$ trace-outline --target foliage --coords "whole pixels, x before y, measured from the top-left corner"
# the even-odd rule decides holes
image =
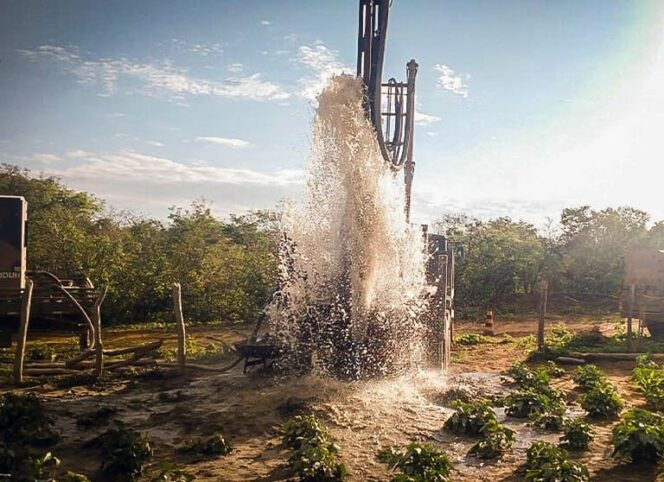
[[[613,428],[612,439],[614,447],[613,456],[620,460],[630,461],[634,463],[645,462],[658,462],[664,453],[664,416],[645,410],[636,408],[628,411],[622,416],[620,423]]]
[[[99,438],[104,456],[101,466],[102,472],[115,480],[123,480],[132,481],[137,479],[143,472],[145,463],[152,457],[152,449],[148,440],[121,422],[116,421],[114,427],[110,429]]]
[[[587,412],[589,417],[596,418],[606,418],[615,416],[619,414],[623,407],[623,403],[612,384],[607,381],[599,381],[590,390],[581,397],[581,407]]]
[[[488,421],[481,430],[482,438],[470,448],[468,454],[477,456],[482,459],[491,459],[499,457],[510,450],[515,440],[515,432],[503,426],[494,419]]]
[[[566,421],[564,425],[564,433],[561,439],[561,445],[569,448],[573,450],[586,450],[594,437],[593,432],[589,424],[579,418]]]
[[[653,362],[646,356],[637,357],[637,365],[633,371],[632,379],[644,396],[647,407],[653,410],[664,410],[664,371],[657,364]]]
[[[491,341],[489,337],[480,334],[474,333],[463,333],[458,335],[454,338],[454,342],[459,345],[468,346],[472,346],[482,344],[490,343]]]
[[[450,404],[457,410],[444,422],[444,428],[456,434],[477,435],[481,433],[485,425],[492,421],[497,421],[496,416],[489,402],[484,400],[465,402],[457,400]]]
[[[296,416],[287,421],[283,427],[283,443],[294,451],[289,460],[290,466],[298,475],[301,481],[317,482],[322,481],[332,482],[345,480],[348,472],[346,466],[342,463],[337,461],[338,448],[326,426],[312,414],[307,416]]]
[[[58,478],[58,482],[91,482],[87,476],[69,471],[63,475]]]
[[[564,408],[561,403],[561,397],[554,389],[544,390],[538,388],[528,387],[519,389],[506,396],[504,400],[504,404],[507,416],[517,418],[528,418],[535,421],[537,417],[550,413],[564,412]]]
[[[36,342],[29,345],[26,351],[25,358],[29,361],[47,361],[51,362],[56,359],[56,355],[53,348],[50,344],[40,342]]]
[[[6,442],[13,445],[25,445],[40,446],[53,444],[59,440],[59,436],[52,428],[52,419],[46,415],[40,401],[35,394],[30,393],[25,395],[9,392],[4,394],[0,400],[0,437]]]
[[[183,287],[183,308],[188,317],[199,320],[254,321],[276,280],[278,238],[273,214],[257,212],[223,221],[213,216],[208,206],[201,202],[194,202],[190,209],[172,209],[167,223],[122,212],[110,212],[99,199],[90,194],[68,189],[55,177],[36,177],[27,170],[5,164],[0,166],[0,194],[24,196],[28,202],[30,229],[28,244],[28,265],[30,269],[50,271],[62,278],[77,279],[87,276],[97,285],[108,285],[108,298],[102,307],[104,319],[119,322],[147,321],[170,315],[171,306],[170,291],[172,282],[179,281]]]
[[[545,363],[544,368],[548,374],[552,377],[557,378],[564,376],[566,372],[563,368],[557,366],[555,362],[551,360],[549,360]]]
[[[569,456],[566,450],[557,447],[550,443],[542,441],[534,441],[526,452],[526,469],[525,480],[536,482],[584,482],[589,480],[589,474],[587,469],[578,463],[569,460]]]
[[[606,378],[604,374],[596,365],[589,364],[577,367],[573,379],[576,384],[582,391],[587,392],[593,389],[598,384],[606,381]]]
[[[559,431],[563,429],[564,425],[564,418],[565,410],[563,406],[559,404],[553,404],[549,407],[547,407],[541,412],[532,414],[529,418],[531,424],[540,428],[551,431]]]
[[[392,482],[451,482],[451,474],[454,469],[451,459],[431,444],[420,444],[412,441],[403,452],[397,452],[394,448],[382,449],[378,456],[379,460],[390,465],[393,472],[400,471],[391,478]]]
[[[189,440],[180,450],[181,452],[207,456],[220,455],[224,456],[230,453],[232,449],[232,447],[221,433],[216,433],[209,437],[204,439]]]
[[[187,472],[181,468],[176,467],[171,461],[163,461],[159,463],[160,473],[155,477],[151,479],[151,482],[190,482],[195,480],[195,476]]]

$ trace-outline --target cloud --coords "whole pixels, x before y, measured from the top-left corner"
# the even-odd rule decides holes
[[[267,20],[261,20],[261,25],[268,26],[272,24],[272,22]]]
[[[197,137],[194,139],[198,142],[201,142],[225,146],[234,149],[240,149],[250,147],[251,143],[245,140],[235,138],[213,137]]]
[[[172,39],[171,41],[176,48],[183,51],[193,53],[205,57],[215,54],[220,55],[224,53],[224,47],[219,43],[208,44],[192,43],[177,39]]]
[[[52,154],[50,154],[44,153],[34,154],[33,159],[47,164],[50,163],[57,161],[61,159],[60,157]]]
[[[161,142],[159,141],[149,140],[151,141],[147,141],[147,144],[156,147],[162,147],[165,145]]]
[[[436,64],[433,70],[439,73],[437,84],[440,88],[454,93],[464,98],[468,98],[469,94],[468,86],[464,83],[462,75],[458,74],[450,67],[444,64]],[[469,76],[465,77],[469,79]]]
[[[320,42],[318,42],[311,46],[305,45],[299,47],[296,61],[311,70],[313,75],[301,78],[298,82],[300,88],[299,95],[310,100],[315,100],[331,76],[352,70],[340,61],[338,52],[330,49]]]
[[[437,116],[423,113],[416,110],[415,115],[415,124],[421,126],[427,126],[438,122],[442,119]]]
[[[133,210],[163,217],[167,216],[169,208],[174,205],[184,206],[197,199],[204,198],[213,203],[213,211],[219,215],[237,214],[250,209],[273,209],[281,199],[299,197],[304,187],[305,176],[301,169],[276,169],[269,171],[260,171],[252,169],[212,166],[202,161],[181,162],[163,157],[152,156],[132,151],[124,151],[116,153],[87,153],[74,165],[50,166],[44,170],[46,175],[54,175],[62,179],[64,183],[72,188],[92,192],[105,199],[115,208]]]
[[[239,63],[235,63],[228,65],[226,68],[227,71],[231,73],[238,73],[242,71],[243,69],[243,64]]]
[[[92,156],[92,153],[89,152],[84,150],[79,149],[75,149],[67,152],[66,155],[67,157],[75,159],[87,157]]]
[[[106,58],[95,60],[83,55],[74,47],[67,48],[59,46],[43,45],[34,50],[20,50],[26,59],[33,61],[48,60],[56,63],[63,73],[73,76],[80,84],[101,86],[100,96],[109,96],[121,89],[131,93],[157,97],[165,97],[171,100],[181,102],[187,96],[209,96],[232,99],[248,99],[260,101],[283,101],[291,95],[279,86],[263,79],[260,73],[243,76],[233,76],[220,81],[215,81],[191,77],[186,69],[178,68],[168,59],[158,63],[142,63],[123,58]]]

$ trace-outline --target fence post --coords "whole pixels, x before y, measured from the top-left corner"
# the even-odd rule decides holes
[[[94,329],[95,368],[95,375],[100,378],[103,374],[104,369],[102,332],[101,331],[101,306],[105,298],[108,291],[108,287],[104,287],[92,306],[92,318]]]
[[[546,346],[545,345],[545,321],[548,297],[548,283],[545,279],[540,282],[540,292],[538,312],[539,315],[538,320],[537,340],[538,350],[540,354],[545,355]]]
[[[627,323],[627,340],[628,352],[634,352],[633,333],[633,318],[635,299],[635,291],[636,287],[635,284],[631,284],[630,289],[629,303],[629,307]]]
[[[173,303],[178,335],[177,355],[178,363],[178,368],[181,373],[184,372],[186,364],[186,331],[184,318],[182,308],[181,285],[177,283],[173,283],[172,292]]]
[[[21,304],[20,320],[14,366],[14,379],[15,383],[23,383],[23,369],[29,322],[31,307],[31,303],[34,284],[32,280],[27,279],[24,292],[23,292]]]

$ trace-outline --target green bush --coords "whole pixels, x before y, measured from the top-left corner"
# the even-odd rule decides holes
[[[622,417],[620,423],[615,426],[612,433],[613,451],[613,456],[622,461],[630,461],[634,463],[645,462],[658,462],[664,454],[664,416],[645,410],[636,408],[628,411]]]
[[[632,380],[638,388],[645,398],[647,407],[653,410],[664,410],[664,371],[658,365],[651,361],[647,355],[643,355],[637,358],[637,365],[633,372]]]
[[[179,449],[180,452],[200,455],[211,456],[220,455],[224,456],[230,453],[232,449],[232,447],[221,433],[216,433],[209,437],[204,439],[189,440],[184,446]]]
[[[346,480],[348,472],[345,464],[337,461],[338,448],[326,426],[313,415],[306,416],[296,416],[286,422],[283,427],[283,443],[294,451],[288,460],[291,467],[298,475],[301,481],[310,482],[328,481],[329,482]]]
[[[551,360],[548,360],[543,367],[546,372],[552,377],[558,378],[564,376],[566,372],[563,368],[557,366],[555,362]]]
[[[10,392],[4,394],[0,400],[0,437],[12,445],[26,445],[41,446],[53,444],[59,440],[59,436],[52,428],[53,421],[44,411],[40,401],[35,394],[30,393],[23,395]]]
[[[489,343],[491,342],[490,338],[486,336],[480,334],[474,333],[463,333],[458,335],[454,338],[454,342],[459,345],[470,346]]]
[[[623,407],[623,403],[612,384],[607,381],[602,381],[597,383],[586,393],[581,398],[581,406],[587,413],[590,418],[607,418],[615,416],[619,414]]]
[[[456,434],[473,435],[477,435],[481,433],[484,426],[491,421],[497,421],[496,416],[489,402],[485,400],[470,402],[465,402],[457,400],[450,404],[457,410],[444,422],[444,428]]]
[[[196,479],[195,477],[184,470],[175,466],[171,461],[163,461],[159,463],[160,472],[158,475],[151,479],[151,482],[190,482]]]
[[[555,391],[551,393],[555,397],[550,396],[546,390],[540,390],[536,388],[519,389],[505,397],[504,402],[507,416],[517,418],[526,418],[535,419],[536,417],[550,413],[564,412],[564,407],[561,403],[561,396]]]
[[[392,482],[451,482],[451,474],[454,469],[451,459],[432,445],[412,442],[406,448],[404,452],[398,452],[391,448],[382,450],[378,456],[380,460],[390,465],[393,471],[400,471],[391,478]]]
[[[543,412],[536,413],[532,414],[529,418],[531,425],[550,431],[559,431],[563,429],[564,425],[564,421],[565,407],[559,404],[551,404],[550,406],[545,408]]]
[[[121,422],[116,421],[114,427],[110,429],[99,437],[104,458],[101,465],[101,472],[115,480],[135,481],[143,472],[145,463],[152,457],[152,449],[148,440]]]
[[[27,348],[25,355],[26,360],[31,361],[45,361],[52,362],[56,359],[56,355],[51,345],[41,342],[37,342],[30,344]]]
[[[594,437],[593,432],[589,424],[579,418],[578,418],[564,422],[564,433],[561,439],[561,445],[573,450],[586,450]]]
[[[566,450],[557,447],[550,443],[542,441],[534,441],[526,452],[527,459],[526,466],[525,480],[535,482],[585,482],[589,480],[589,474],[587,469],[583,466],[575,462],[569,460],[569,456]]]
[[[477,456],[482,459],[491,459],[499,457],[510,450],[515,440],[515,432],[505,427],[494,419],[487,422],[482,429],[482,438],[470,448],[468,454]]]
[[[577,367],[573,379],[579,388],[584,392],[589,391],[598,383],[606,381],[606,378],[603,372],[595,365],[590,364]]]

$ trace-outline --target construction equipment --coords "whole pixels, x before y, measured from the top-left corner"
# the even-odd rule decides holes
[[[11,345],[11,335],[16,331],[22,296],[25,285],[26,278],[30,278],[34,283],[31,316],[31,326],[37,329],[54,329],[71,331],[81,334],[81,345],[87,344],[87,326],[81,312],[92,307],[96,298],[95,288],[89,279],[81,276],[70,279],[61,279],[47,271],[27,271],[27,252],[28,224],[27,213],[28,205],[25,199],[19,196],[0,196],[0,347],[7,347]]]

